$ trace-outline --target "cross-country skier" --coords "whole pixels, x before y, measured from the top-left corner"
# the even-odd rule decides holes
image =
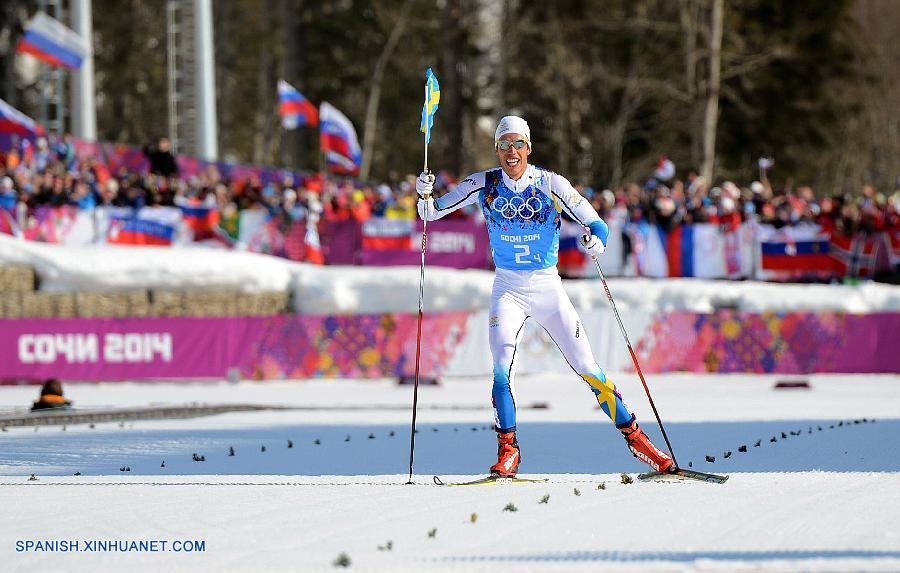
[[[546,330],[574,371],[589,385],[601,407],[622,433],[632,454],[656,470],[666,471],[673,467],[672,457],[654,446],[643,432],[612,382],[595,361],[579,317],[563,288],[556,268],[560,233],[560,217],[563,209],[590,232],[581,237],[582,246],[595,256],[604,253],[609,227],[564,176],[527,163],[532,150],[529,125],[522,117],[506,116],[500,120],[495,133],[495,147],[500,167],[469,175],[455,189],[436,199],[432,195],[434,176],[424,171],[417,179],[418,211],[422,219],[435,220],[476,201],[485,216],[496,271],[490,305],[489,340],[493,363],[493,384],[492,395],[498,444],[498,460],[489,470],[494,477],[516,476],[521,459],[516,433],[516,406],[513,386],[516,352],[526,320],[532,318]]]

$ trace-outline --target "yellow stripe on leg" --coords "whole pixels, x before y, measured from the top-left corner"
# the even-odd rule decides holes
[[[617,397],[615,393],[615,387],[611,380],[605,376],[603,380],[593,375],[581,375],[584,380],[593,388],[599,392],[596,396],[598,402],[601,406],[606,404],[608,410],[608,414],[615,425],[616,419],[617,404],[616,403]]]

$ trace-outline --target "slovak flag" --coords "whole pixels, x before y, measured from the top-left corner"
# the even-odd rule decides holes
[[[42,12],[37,12],[33,18],[26,23],[23,36],[17,46],[17,51],[29,54],[53,66],[62,67],[70,69],[80,69],[84,59],[91,51],[88,42],[74,31],[55,19]]]
[[[12,133],[24,136],[35,136],[43,134],[44,129],[32,119],[13,107],[0,98],[0,133]]]
[[[279,104],[279,111],[282,121],[282,127],[285,129],[295,129],[300,126],[309,126],[313,127],[317,126],[319,122],[318,111],[314,105],[308,100],[295,88],[284,80],[279,80],[278,84]]]
[[[789,237],[782,239],[775,239],[761,242],[761,267],[766,270],[803,272],[810,271],[829,272],[833,271],[835,265],[828,235],[819,236],[797,239]]]
[[[329,170],[333,173],[341,175],[358,175],[361,165],[361,150],[354,127],[346,116],[329,103],[323,101],[320,106],[319,118],[320,122],[320,147],[324,154]]]

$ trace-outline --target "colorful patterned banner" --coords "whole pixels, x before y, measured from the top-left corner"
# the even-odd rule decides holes
[[[413,375],[415,371],[416,328],[417,314],[394,314],[346,316],[282,316],[268,319],[265,334],[251,363],[241,365],[245,376],[262,379],[297,378],[321,376],[328,377],[396,377]],[[468,312],[448,312],[425,315],[423,326],[424,346],[428,350],[421,354],[421,372],[434,377],[442,374],[456,347],[465,339]]]
[[[682,311],[660,314],[637,346],[642,369],[651,372],[687,371],[691,372],[796,374],[817,372],[900,373],[900,353],[896,352],[896,337],[900,329],[900,313],[887,313],[860,315],[832,312],[754,313],[723,310],[711,315]]]

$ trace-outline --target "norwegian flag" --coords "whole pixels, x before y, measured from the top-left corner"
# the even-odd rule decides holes
[[[885,246],[885,237],[881,234],[869,235],[860,233],[853,237],[848,237],[840,235],[831,235],[829,254],[833,257],[836,271],[839,275],[854,277],[871,277],[877,272],[886,268],[890,264],[889,255]]]

